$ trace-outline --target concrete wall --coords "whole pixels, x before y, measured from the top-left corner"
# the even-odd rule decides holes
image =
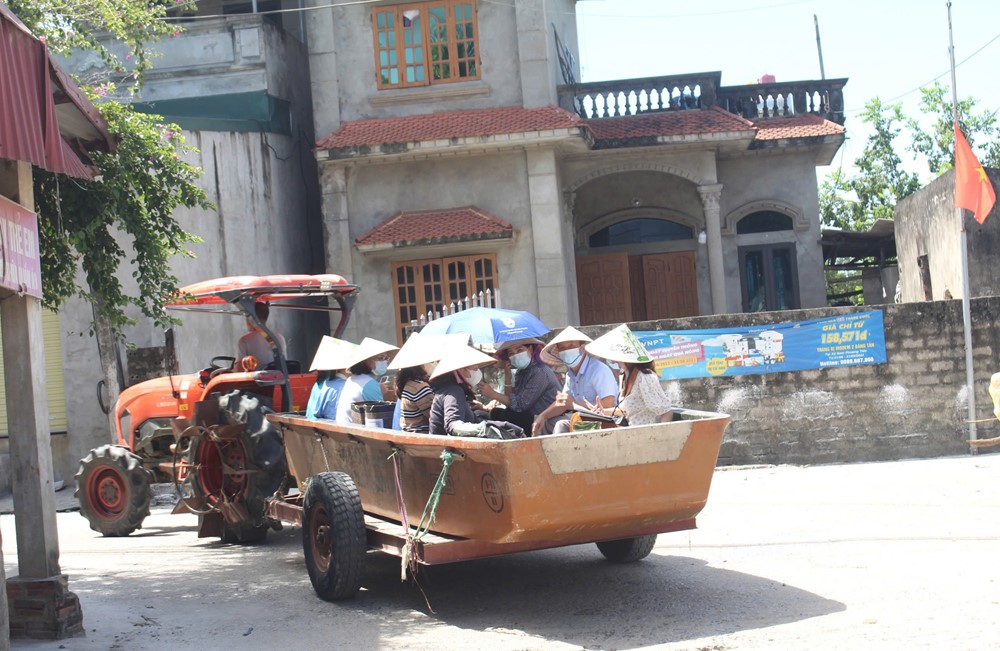
[[[515,3],[478,2],[476,6],[481,66],[481,79],[421,87],[377,90],[371,14],[374,4],[356,4],[313,9],[306,15],[313,91],[313,105],[316,135],[321,138],[335,130],[342,121],[429,113],[428,103],[433,103],[433,112],[509,106],[555,104],[556,77],[552,76],[554,53],[549,44],[554,44],[550,23],[555,16],[546,14],[544,9],[566,11],[569,0],[526,0]],[[523,65],[530,67],[531,103],[523,101],[521,71]],[[309,7],[324,7],[330,4],[325,0],[307,0]],[[573,18],[558,14],[559,23],[565,25]],[[575,44],[575,26],[572,31]]]
[[[925,300],[919,260],[925,255],[928,264],[932,298],[938,300],[944,298],[946,290],[956,299],[962,297],[962,281],[960,259],[960,234],[954,200],[954,171],[949,171],[897,204],[894,214],[897,253],[903,302]],[[964,223],[967,235],[969,285],[971,297],[1000,295],[1000,282],[996,266],[1000,259],[1000,208],[995,206],[991,214],[982,225],[975,221],[971,212],[965,210]],[[1000,187],[1000,170],[988,169],[988,174],[995,188]]]
[[[678,406],[725,412],[733,418],[720,453],[720,464],[809,464],[887,460],[960,454],[968,451],[967,401],[961,303],[957,300],[879,306],[884,312],[887,364],[755,375],[691,379],[662,383]],[[973,340],[977,418],[987,420],[978,426],[980,439],[1000,436],[988,390],[991,375],[1000,370],[1000,296],[972,299]],[[871,309],[867,308],[828,308],[752,314],[737,314],[629,324],[634,330],[671,330],[737,327],[811,319]],[[591,337],[606,331],[608,327],[582,327]]]
[[[826,306],[826,290],[820,232],[818,194],[815,172],[815,154],[807,152],[797,153],[787,152],[780,155],[750,156],[718,161],[718,179],[723,186],[720,209],[723,228],[723,240],[726,278],[740,278],[738,247],[786,242],[796,242],[800,306],[806,308]],[[740,235],[736,234],[735,222],[741,217],[755,210],[777,210],[793,217],[793,231]],[[726,306],[733,311],[742,311],[742,297],[739,283],[727,283]]]
[[[394,307],[390,266],[392,261],[462,255],[470,253],[470,244],[459,244],[444,248],[426,247],[393,251],[391,256],[361,253],[352,245],[355,239],[397,212],[448,208],[475,205],[512,224],[518,231],[514,245],[490,243],[488,250],[496,251],[500,286],[503,291],[505,307],[539,312],[537,283],[534,264],[530,198],[527,186],[528,166],[525,152],[512,152],[490,156],[466,156],[418,161],[389,165],[368,165],[349,169],[345,176],[345,205],[350,207],[350,220],[342,229],[330,227],[340,209],[341,194],[337,192],[331,174],[325,174],[323,186],[327,224],[327,267],[330,273],[343,273],[362,287],[362,296],[357,302],[347,338],[357,340],[366,335],[395,342]],[[350,258],[350,272],[343,271],[345,258]]]

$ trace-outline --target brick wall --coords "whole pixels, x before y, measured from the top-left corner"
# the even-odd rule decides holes
[[[672,330],[722,328],[812,319],[880,308],[884,312],[887,364],[845,367],[795,372],[683,380],[663,383],[676,405],[725,412],[733,417],[720,454],[720,464],[810,464],[919,458],[966,453],[968,436],[962,308],[959,300],[852,308],[826,308],[769,313],[723,315],[630,324],[634,330]],[[988,390],[991,375],[1000,370],[1000,297],[986,297],[971,301],[977,418],[990,420],[978,426],[978,438],[1000,436]],[[608,327],[582,327],[591,337],[603,333]]]

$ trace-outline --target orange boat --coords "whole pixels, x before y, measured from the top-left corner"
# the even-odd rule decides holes
[[[658,533],[695,528],[695,517],[705,506],[723,436],[731,418],[725,414],[679,409],[674,422],[508,440],[429,435],[310,419],[294,414],[269,414],[268,419],[282,429],[289,472],[299,480],[305,499],[275,500],[268,505],[271,518],[302,523],[307,566],[318,595],[329,600],[350,596],[361,584],[336,587],[353,569],[338,566],[359,547],[336,538],[359,528],[365,532],[364,549],[377,549],[428,565],[530,550],[594,542],[610,561],[635,561],[649,554]],[[404,511],[409,527],[401,526]],[[355,507],[343,506],[354,499]]]

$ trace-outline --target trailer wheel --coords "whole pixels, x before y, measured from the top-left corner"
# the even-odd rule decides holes
[[[599,550],[610,562],[623,563],[635,562],[643,559],[650,554],[655,544],[658,535],[649,535],[596,543]]]
[[[81,460],[75,477],[77,485],[75,496],[79,500],[81,514],[88,519],[91,528],[107,537],[125,536],[140,528],[145,517],[149,515],[152,496],[150,473],[142,467],[141,458],[124,447],[112,445],[105,445],[92,450]]]
[[[348,474],[341,472],[324,472],[310,479],[305,495],[303,507],[303,545],[306,565],[314,590],[321,599],[332,601],[353,597],[360,588],[367,549],[366,532],[361,502],[355,483]]]

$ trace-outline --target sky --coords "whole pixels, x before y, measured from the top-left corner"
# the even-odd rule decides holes
[[[577,5],[581,76],[583,82],[721,70],[723,86],[751,83],[765,73],[774,75],[778,82],[821,79],[814,15],[818,21],[825,78],[849,78],[844,90],[847,139],[831,166],[817,168],[820,179],[842,164],[849,173],[870,132],[859,116],[868,100],[877,96],[885,103],[902,103],[905,114],[918,118],[919,88],[939,79],[950,90],[948,12],[946,0],[700,0],[580,0]],[[959,98],[976,98],[978,111],[1000,111],[1000,0],[953,0],[951,10]],[[899,153],[911,170],[920,173],[924,182],[932,179],[905,151]]]

